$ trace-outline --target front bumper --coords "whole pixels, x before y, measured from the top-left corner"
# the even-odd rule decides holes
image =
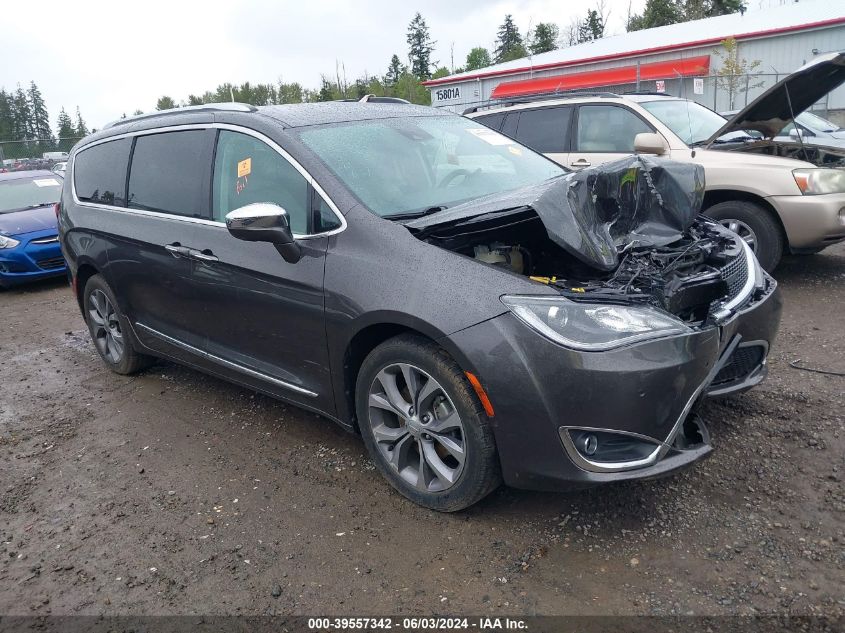
[[[845,194],[773,196],[767,199],[776,209],[784,226],[790,251],[794,253],[815,252],[845,239]]]
[[[765,366],[762,362],[746,376],[730,375],[713,390],[713,381],[729,365],[741,343],[765,344],[766,352],[774,337],[780,321],[781,299],[773,279],[766,291],[718,326],[712,326],[690,334],[646,342],[606,352],[579,352],[561,347],[538,334],[508,313],[449,336],[452,343],[462,350],[492,402],[496,414],[491,418],[505,482],[514,487],[551,490],[570,489],[613,481],[660,476],[693,463],[712,451],[708,433],[693,411],[703,397],[745,390],[765,377]],[[620,468],[595,467],[572,453],[574,447],[565,434],[577,429],[612,433],[641,439],[654,447],[654,458]]]
[[[10,249],[0,249],[0,286],[11,286],[50,277],[66,275],[66,266],[57,237],[55,229],[48,230],[29,233],[13,238],[20,241],[19,245]]]

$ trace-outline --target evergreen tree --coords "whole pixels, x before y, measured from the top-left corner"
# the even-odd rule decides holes
[[[176,107],[174,100],[166,95],[159,98],[156,105],[156,110],[160,111],[170,109],[172,109]]]
[[[40,147],[41,151],[48,151],[53,148],[55,142],[50,124],[49,115],[43,98],[39,90],[33,80],[30,85],[27,96],[30,109],[31,123],[31,127],[35,138],[39,139]]]
[[[507,14],[504,22],[499,28],[497,35],[497,45],[494,52],[494,62],[499,63],[509,61],[527,56],[527,52],[524,45],[522,37],[519,32],[514,23],[511,14]]]
[[[391,87],[396,85],[403,71],[403,67],[398,56],[395,53],[392,57],[386,74],[384,80],[385,85]]]
[[[535,28],[530,38],[529,49],[534,55],[557,49],[557,42],[559,35],[559,30],[558,26],[552,23],[539,23]]]
[[[201,97],[191,94],[188,97],[188,105],[190,106],[203,105],[203,101]]]
[[[76,109],[76,114],[75,135],[80,138],[88,135],[88,129],[81,115],[78,105]]]
[[[642,14],[631,16],[628,21],[627,30],[632,31],[657,27],[676,23],[684,21],[683,13],[683,9],[677,0],[647,0]]]
[[[12,95],[6,92],[5,89],[0,89],[0,141],[13,140],[13,106]]]
[[[35,137],[32,125],[32,119],[28,100],[26,94],[19,85],[12,99],[12,118],[13,124],[12,135],[14,140],[20,140],[31,139]]]
[[[281,104],[298,103],[302,103],[304,100],[304,92],[302,86],[298,82],[288,83],[284,83],[280,81],[278,86],[277,95],[277,103]]]
[[[587,13],[587,17],[579,24],[578,37],[578,43],[581,43],[602,38],[604,35],[605,26],[603,17],[597,10],[591,9]]]
[[[474,71],[491,65],[492,62],[489,51],[485,48],[481,47],[476,47],[471,50],[467,56],[465,71]]]
[[[418,12],[410,23],[408,29],[406,40],[409,46],[409,55],[411,67],[411,73],[420,80],[428,80],[431,76],[431,66],[436,63],[431,61],[431,55],[433,51],[435,42],[432,41],[429,34],[429,30],[421,14]]]
[[[76,142],[75,136],[76,136],[72,120],[63,107],[62,107],[57,119],[58,139],[58,149],[61,151],[69,151]]]

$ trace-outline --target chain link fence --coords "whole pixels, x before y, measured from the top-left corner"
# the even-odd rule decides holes
[[[0,139],[0,170],[5,170],[29,168],[43,168],[48,163],[55,163],[64,159],[57,155],[61,152],[68,152],[82,137],[63,137],[56,139],[39,139],[17,140]]]

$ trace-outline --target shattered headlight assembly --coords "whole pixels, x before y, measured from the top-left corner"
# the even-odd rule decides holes
[[[793,175],[796,183],[801,191],[803,195],[814,195],[838,193],[845,193],[845,169],[821,168],[802,168],[793,170]]]
[[[0,249],[9,249],[17,247],[20,243],[19,241],[7,236],[0,234]]]
[[[501,297],[502,302],[525,324],[547,338],[566,347],[581,351],[606,351],[633,343],[670,336],[689,333],[694,331],[674,316],[650,306],[631,306],[575,302],[562,297],[513,295]]]

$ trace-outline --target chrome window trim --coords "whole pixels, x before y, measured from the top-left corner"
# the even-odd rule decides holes
[[[306,240],[338,234],[347,228],[347,221],[335,203],[307,170],[277,143],[262,133],[240,125],[224,123],[208,123],[206,124],[190,124],[166,126],[122,133],[94,141],[76,150],[69,160],[73,165],[78,154],[100,144],[121,139],[177,131],[212,129],[220,129],[242,133],[253,137],[265,143],[279,154],[300,173],[329,206],[340,222],[341,226],[335,229],[313,234],[292,234],[296,240]],[[142,210],[79,200],[75,186],[75,169],[71,181],[71,192],[74,203],[83,207],[122,212],[218,227],[226,229],[225,222],[179,215],[163,212]]]
[[[215,355],[158,331],[151,327],[139,322],[135,322],[137,326],[163,341],[239,372],[271,383],[296,392],[312,397],[317,397],[317,393],[307,389],[250,368]]]

